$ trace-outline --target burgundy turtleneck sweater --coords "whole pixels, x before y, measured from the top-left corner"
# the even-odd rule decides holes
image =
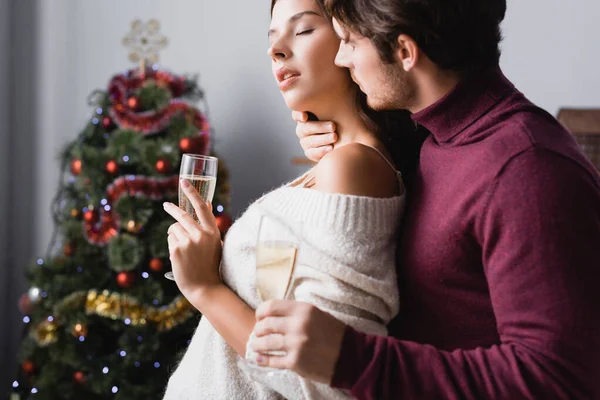
[[[346,328],[332,386],[349,390],[358,399],[600,399],[600,181],[598,172],[580,151],[574,139],[553,117],[531,103],[497,70],[462,82],[440,101],[413,116],[414,121],[431,131],[423,146],[406,213],[399,254],[398,273],[402,312],[390,325],[390,337],[374,337]]]

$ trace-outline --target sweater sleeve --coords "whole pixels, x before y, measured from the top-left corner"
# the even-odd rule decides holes
[[[476,236],[482,248],[482,259],[501,342],[488,348],[460,349],[449,352],[427,345],[390,338],[380,338],[363,334],[347,327],[333,381],[333,386],[348,389],[358,399],[410,399],[414,398],[481,399],[590,399],[599,397],[600,355],[600,291],[597,286],[600,275],[600,192],[597,175],[572,160],[550,151],[531,149],[513,158],[498,175],[490,191],[490,197],[477,228]]]

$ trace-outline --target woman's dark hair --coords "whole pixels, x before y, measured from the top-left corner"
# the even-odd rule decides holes
[[[395,62],[395,52],[398,47],[397,37],[401,34],[405,34],[413,38],[422,51],[440,68],[457,72],[463,75],[478,73],[499,65],[500,51],[499,44],[502,39],[500,25],[506,13],[506,0],[323,0],[328,13],[349,29],[370,40],[375,45],[382,60],[389,63]]]
[[[376,111],[369,107],[367,103],[367,96],[356,86],[357,97],[356,99],[358,112],[366,126],[377,134],[378,138],[385,144],[387,150],[390,154],[397,169],[401,171],[404,177],[405,183],[408,187],[417,165],[421,146],[424,136],[417,131],[408,111],[403,110],[385,111]],[[325,16],[329,18],[330,16],[325,7],[324,0],[314,0]],[[274,7],[278,0],[271,0],[271,16],[273,11]]]

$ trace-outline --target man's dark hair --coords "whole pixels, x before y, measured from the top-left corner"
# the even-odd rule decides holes
[[[398,47],[397,37],[401,34],[405,34],[413,38],[422,51],[436,64],[442,69],[451,70],[463,74],[475,73],[495,67],[499,64],[500,53],[499,44],[502,39],[500,24],[504,18],[506,10],[506,0],[324,0],[327,11],[345,27],[371,40],[376,47],[382,60],[389,63],[395,62],[395,52]]]

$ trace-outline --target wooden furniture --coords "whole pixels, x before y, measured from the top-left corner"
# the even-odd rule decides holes
[[[600,109],[578,109],[564,108],[559,111],[557,118],[574,136],[582,150],[595,166],[600,170]]]

